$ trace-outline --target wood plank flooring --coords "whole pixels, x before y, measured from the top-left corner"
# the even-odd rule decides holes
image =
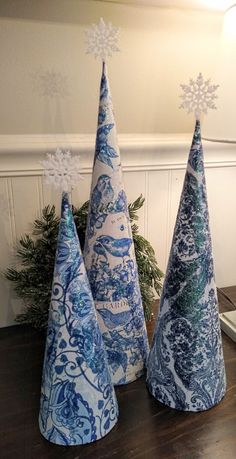
[[[9,459],[142,459],[236,459],[236,345],[223,333],[223,343],[227,374],[227,394],[221,403],[207,412],[197,413],[188,413],[178,412],[162,405],[150,396],[145,386],[144,378],[125,386],[116,389],[120,411],[119,422],[108,436],[90,445],[74,447],[63,447],[50,444],[41,435],[38,428],[38,411],[44,344],[45,339],[40,333],[23,326],[17,326],[0,330],[0,459]],[[228,300],[220,292],[219,296],[221,312],[233,309]],[[236,287],[229,287],[223,290],[236,304]],[[154,325],[154,321],[149,326],[149,333],[151,336]]]

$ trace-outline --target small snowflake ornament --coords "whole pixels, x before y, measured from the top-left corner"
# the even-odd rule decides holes
[[[69,150],[64,152],[59,148],[57,148],[54,154],[47,153],[47,159],[40,162],[44,169],[45,180],[47,184],[52,184],[56,188],[61,190],[65,192],[70,192],[73,186],[77,185],[79,179],[83,178],[80,174],[80,161],[79,156],[72,156]]]
[[[189,85],[182,84],[180,85],[184,93],[180,95],[182,102],[180,108],[186,109],[188,113],[193,112],[197,120],[199,120],[202,113],[207,114],[208,109],[217,109],[214,102],[217,97],[215,93],[219,86],[210,84],[211,80],[205,80],[200,72],[196,80],[190,79],[189,81]]]
[[[113,26],[110,22],[106,24],[102,18],[101,18],[98,24],[92,24],[92,26],[86,30],[85,29],[87,50],[85,51],[88,53],[94,54],[95,58],[99,57],[102,61],[106,61],[107,57],[111,57],[112,53],[120,51],[117,45],[118,36],[119,32],[119,29]]]

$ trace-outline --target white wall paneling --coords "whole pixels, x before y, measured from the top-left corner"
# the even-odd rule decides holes
[[[32,135],[26,136],[0,136],[0,200],[1,204],[0,245],[1,254],[0,271],[4,270],[14,262],[14,248],[16,240],[31,229],[32,222],[46,204],[55,204],[59,212],[60,194],[43,184],[42,171],[39,160],[44,158],[45,152],[54,151],[57,145],[69,147],[75,153],[80,153],[83,179],[73,191],[73,204],[80,205],[89,197],[94,146],[94,137],[89,135],[45,136]],[[149,239],[155,249],[159,265],[165,272],[184,175],[185,168],[192,135],[132,135],[126,134],[119,136],[126,192],[129,200],[133,200],[142,193],[145,198],[145,206],[140,212],[139,228],[142,234]],[[236,283],[236,244],[235,240],[236,226],[235,198],[236,194],[236,164],[235,145],[219,144],[205,141],[204,146],[211,229],[215,257],[216,281],[219,286],[228,286]],[[1,300],[0,317],[0,326],[5,326],[13,323],[15,313],[19,310],[19,303],[10,284],[1,277],[0,282],[0,296]]]
[[[147,189],[148,181],[147,177],[148,173],[144,171],[136,171],[135,176],[132,171],[128,172],[124,171],[123,175],[125,188],[129,201],[134,201],[141,193],[147,200]],[[147,234],[147,204],[139,211],[139,221],[137,222],[141,234]]]
[[[223,286],[236,285],[236,227],[236,219],[235,215],[236,205],[235,199],[236,195],[236,167],[220,169],[206,169],[206,177],[208,189],[208,199],[210,214],[210,222],[212,233],[212,238],[216,275],[216,279],[219,285]]]
[[[149,186],[146,203],[147,213],[147,230],[145,235],[155,248],[157,260],[162,270],[166,266],[168,245],[167,244],[169,228],[169,202],[171,178],[171,171],[163,170],[165,171],[151,171],[147,173]]]

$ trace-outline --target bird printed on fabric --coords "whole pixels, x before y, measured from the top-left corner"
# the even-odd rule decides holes
[[[131,310],[123,311],[119,313],[112,313],[109,309],[103,308],[99,309],[96,309],[101,316],[106,326],[109,330],[112,330],[118,326],[123,326],[127,324],[131,318]]]
[[[117,198],[115,202],[114,203],[113,208],[111,211],[112,213],[116,213],[123,212],[127,215],[128,213],[128,209],[127,198],[124,190],[121,190],[119,193]]]
[[[95,244],[94,245],[94,251],[99,255],[103,255],[106,259],[108,258],[106,252],[111,255],[115,257],[119,257],[124,259],[125,255],[129,257],[129,250],[132,244],[132,239],[130,238],[126,238],[116,239],[110,236],[106,235],[104,236],[99,236],[96,240]]]
[[[111,167],[113,170],[113,165],[111,159],[112,158],[117,158],[118,154],[116,153],[115,149],[108,144],[108,140],[107,138],[109,133],[114,126],[114,123],[110,123],[112,124],[107,124],[102,126],[98,128],[97,132],[96,145],[95,158],[107,165]]]
[[[93,213],[95,213],[97,209],[102,207],[104,210],[110,202],[112,202],[114,196],[114,192],[112,187],[111,184],[111,177],[105,174],[103,174],[98,178],[97,183],[92,193],[91,200],[91,209]]]
[[[114,192],[111,183],[111,179],[107,174],[102,174],[98,179],[95,187],[92,193],[90,201],[91,205],[90,210],[90,218],[88,230],[89,232],[89,237],[92,237],[94,233],[94,227],[101,228],[108,215],[108,207],[114,196]]]

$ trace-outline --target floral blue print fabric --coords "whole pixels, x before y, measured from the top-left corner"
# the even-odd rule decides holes
[[[123,184],[120,155],[116,135],[116,130],[108,80],[104,63],[101,81],[100,92],[100,99],[96,145],[87,229],[84,255],[88,276],[98,315],[98,318],[106,349],[113,383],[119,385],[133,381],[143,374],[149,349],[139,284],[136,261],[127,205],[127,200]]]
[[[76,229],[67,193],[63,193],[61,215],[55,264],[45,352],[42,383],[39,420],[40,431],[45,438],[51,442],[60,445],[76,445],[88,443],[95,441],[107,434],[117,422],[118,409],[107,361],[107,357],[97,319],[93,300],[82,256]]]
[[[224,395],[226,390],[225,368],[223,356],[216,289],[215,283],[207,200],[200,126],[200,121],[196,121],[195,131],[189,156],[185,178],[173,239],[167,270],[160,302],[160,312],[157,320],[149,358],[147,373],[147,385],[152,395],[159,401],[175,409],[189,411],[201,411],[209,409],[220,401]]]

